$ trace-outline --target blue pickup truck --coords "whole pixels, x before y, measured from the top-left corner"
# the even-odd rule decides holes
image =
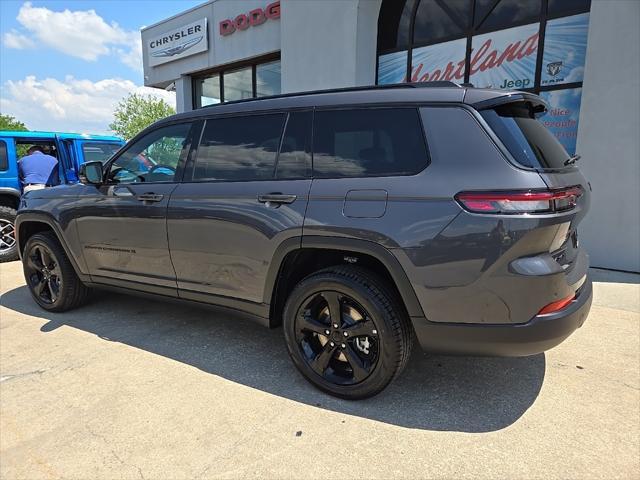
[[[77,172],[80,165],[85,162],[92,161],[106,161],[125,143],[122,139],[112,136],[89,135],[72,133],[40,132],[0,131],[0,263],[18,259],[17,247],[15,243],[14,222],[21,193],[21,185],[19,177],[18,164],[19,159],[31,145],[41,145],[45,152],[57,158],[58,162],[57,172],[52,176],[52,185],[68,183],[74,183],[78,181]]]

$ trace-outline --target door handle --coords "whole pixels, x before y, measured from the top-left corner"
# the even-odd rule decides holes
[[[297,199],[296,195],[277,193],[271,193],[267,194],[262,194],[257,197],[259,202],[267,204],[268,207],[270,203],[271,204],[277,204],[275,205],[284,204],[291,204]]]
[[[164,196],[164,195],[160,194],[156,194],[149,192],[148,193],[144,193],[137,196],[138,201],[149,202],[158,202],[162,200]]]

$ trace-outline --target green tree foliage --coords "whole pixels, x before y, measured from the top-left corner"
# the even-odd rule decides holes
[[[24,123],[21,122],[14,117],[10,115],[0,114],[0,131],[28,131],[28,130]]]
[[[174,108],[162,99],[155,97],[136,94],[130,94],[119,103],[114,112],[114,121],[108,126],[117,135],[127,140],[131,139],[142,130],[156,121],[176,113]]]

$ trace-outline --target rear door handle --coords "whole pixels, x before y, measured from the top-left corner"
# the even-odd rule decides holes
[[[270,193],[268,194],[262,194],[257,197],[259,202],[269,204],[291,204],[297,199],[296,195],[276,193]]]
[[[137,196],[138,201],[149,202],[158,202],[162,200],[164,196],[165,195],[159,194],[155,194],[150,192],[148,193],[144,193]]]

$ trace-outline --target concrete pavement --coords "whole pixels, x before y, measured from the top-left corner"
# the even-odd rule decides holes
[[[1,479],[311,478],[640,478],[640,276],[595,271],[595,301],[587,323],[563,344],[545,354],[519,359],[462,358],[425,355],[416,350],[406,373],[381,394],[367,401],[349,402],[332,398],[313,389],[294,369],[287,356],[280,330],[268,330],[247,321],[215,312],[97,291],[92,304],[67,314],[50,314],[36,307],[24,285],[20,263],[0,264],[0,475]]]

